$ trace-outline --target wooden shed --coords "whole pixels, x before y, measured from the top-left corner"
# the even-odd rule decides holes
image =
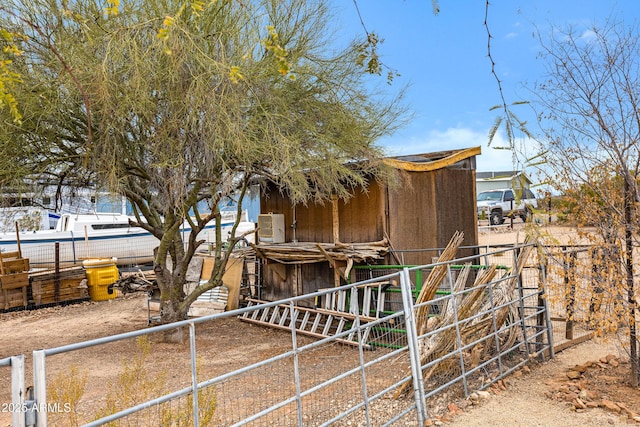
[[[456,231],[464,232],[464,246],[477,245],[475,157],[481,153],[480,146],[466,149],[386,158],[385,162],[403,173],[402,184],[391,188],[377,182],[371,182],[366,191],[357,191],[349,201],[336,200],[326,204],[294,205],[274,186],[267,187],[260,198],[259,239],[254,249],[264,263],[262,294],[263,299],[274,300],[305,294],[343,283],[354,264],[370,263],[390,265],[402,260],[404,265],[417,265],[431,263],[434,251],[394,252],[406,250],[444,248]],[[275,241],[269,233],[276,233]]]

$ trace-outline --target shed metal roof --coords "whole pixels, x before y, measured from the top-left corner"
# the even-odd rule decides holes
[[[408,155],[385,158],[384,162],[389,165],[398,169],[419,172],[431,171],[444,168],[471,157],[476,156],[481,154],[481,147],[472,147],[467,149],[453,150],[422,154]]]

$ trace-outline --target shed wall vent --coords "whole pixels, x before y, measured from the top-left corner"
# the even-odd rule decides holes
[[[270,213],[268,214],[262,214],[258,215],[258,234],[259,242],[272,243],[285,243],[285,235],[284,214],[278,214]]]

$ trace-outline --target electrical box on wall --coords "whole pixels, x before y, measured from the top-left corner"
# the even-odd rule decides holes
[[[278,214],[270,213],[268,214],[262,214],[258,215],[258,236],[259,242],[270,243],[285,243],[285,233],[284,214]]]

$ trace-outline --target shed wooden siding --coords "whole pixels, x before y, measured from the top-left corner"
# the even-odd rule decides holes
[[[395,249],[424,249],[445,247],[456,231],[464,231],[464,245],[477,245],[477,236],[475,198],[468,192],[475,187],[475,175],[470,170],[446,168],[426,173],[409,172],[409,180],[411,187],[406,187],[389,192],[390,213],[389,218],[391,242]],[[421,264],[430,263],[432,254],[416,252],[403,253],[405,264]]]
[[[374,182],[369,187],[366,192],[361,189],[356,191],[355,195],[346,203],[338,199],[339,241],[345,243],[363,243],[382,240],[384,236],[385,221],[385,190],[380,188],[379,184]],[[295,218],[296,222],[295,237],[297,241],[333,243],[333,208],[330,200],[323,205],[317,204],[299,205],[295,206]],[[279,192],[273,190],[268,192],[268,196],[261,199],[260,208],[262,213],[284,213],[286,230],[285,240],[290,243],[294,238],[294,231],[291,226],[294,218],[294,209],[289,200],[283,197]]]
[[[381,187],[377,182],[373,182],[366,191],[359,189],[347,203],[338,199],[339,241],[345,243],[364,243],[382,240],[385,235],[385,208],[386,188]],[[300,265],[283,265],[276,268],[269,262],[263,270],[263,279],[264,285],[262,295],[264,299],[273,300],[315,292],[319,289],[334,286],[334,271],[328,262]],[[295,218],[296,222],[295,237],[297,241],[330,243],[334,242],[333,233],[333,207],[330,201],[322,205],[317,204],[299,205],[295,206]],[[285,240],[289,242],[293,241],[294,231],[291,226],[294,218],[294,210],[289,200],[273,188],[268,188],[267,195],[261,198],[260,207],[262,213],[282,213],[285,218]],[[284,277],[280,276],[284,272]]]
[[[453,164],[449,162],[446,166],[420,170],[421,164],[417,164],[415,171],[403,170],[406,179],[400,186],[389,189],[374,181],[366,190],[356,191],[353,197],[346,202],[338,201],[339,239],[342,243],[362,243],[378,241],[388,237],[394,250],[444,248],[456,231],[464,231],[464,246],[477,246],[477,231],[475,198],[475,154],[479,154],[479,150],[472,155],[465,154]],[[269,301],[305,294],[334,285],[334,271],[328,262],[300,265],[275,265],[268,262],[263,272],[263,297]],[[295,206],[296,227],[295,238],[301,242],[333,242],[333,209],[331,201],[321,205]],[[291,242],[295,236],[292,226],[295,211],[289,200],[281,195],[276,188],[268,187],[260,202],[261,213],[282,213],[285,217],[286,241]],[[432,260],[433,252],[405,252],[404,264],[429,264]],[[390,254],[383,263],[396,265],[396,261]],[[461,256],[471,255],[473,250],[462,251]]]
[[[389,191],[389,232],[392,247],[399,250],[408,249],[414,249],[433,248],[437,247],[437,236],[434,232],[437,228],[437,220],[435,208],[437,190],[435,186],[434,172],[407,172],[407,184],[400,188]],[[419,259],[424,257],[424,254],[416,253],[403,253],[401,258],[405,264],[419,264]]]
[[[313,293],[322,288],[333,287],[333,270],[327,261],[322,263],[318,263],[299,265],[288,265],[282,266],[286,279],[284,279],[277,273],[273,267],[274,263],[268,263],[263,270],[263,281],[265,285],[262,290],[262,298],[269,301],[274,301],[290,297]],[[314,301],[311,300],[307,301],[299,301],[297,304],[310,307],[314,307]]]

